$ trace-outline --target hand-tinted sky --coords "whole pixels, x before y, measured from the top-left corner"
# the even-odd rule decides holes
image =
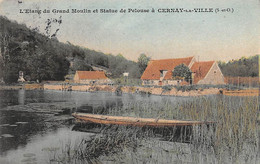
[[[225,60],[236,59],[245,56],[255,55],[260,53],[259,45],[260,35],[260,4],[259,0],[228,0],[230,1],[220,0],[217,2],[213,0],[198,0],[194,1],[188,0],[134,0],[130,1],[118,0],[69,0],[19,0],[23,3],[20,3],[16,0],[0,0],[0,14],[5,16],[20,23],[24,23],[28,26],[32,27],[40,27],[43,34],[47,18],[59,18],[61,15],[63,23],[59,26],[58,39],[63,42],[69,41],[74,44],[107,53],[117,54],[122,53],[127,59],[136,60],[142,52],[155,59],[166,58],[173,58],[191,56],[197,56],[201,60]],[[111,14],[107,13],[89,14],[39,14],[20,14],[19,9],[76,9],[119,9],[124,8],[143,9],[176,8],[185,8],[190,9],[203,7],[214,8],[234,8],[234,13],[157,13],[124,13]],[[56,26],[51,29],[55,30]]]

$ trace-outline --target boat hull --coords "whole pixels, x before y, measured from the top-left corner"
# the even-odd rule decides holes
[[[94,114],[74,113],[73,112],[72,116],[75,117],[78,122],[91,123],[101,124],[112,125],[118,125],[135,126],[142,127],[146,126],[157,127],[164,127],[183,126],[189,126],[207,124],[211,124],[215,122],[196,121],[192,121],[174,120],[157,119],[151,118],[142,118],[130,117],[114,116],[98,115]]]

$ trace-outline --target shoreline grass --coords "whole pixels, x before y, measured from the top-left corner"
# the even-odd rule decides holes
[[[231,97],[230,96],[203,96],[186,99],[176,102],[166,100],[159,103],[139,101],[118,106],[108,109],[107,113],[110,115],[142,117],[191,120],[208,121],[215,121],[218,123],[214,126],[194,126],[190,134],[183,134],[183,138],[188,138],[189,142],[186,140],[176,140],[172,138],[177,132],[173,129],[168,137],[162,142],[154,132],[148,129],[144,130],[136,127],[129,128],[122,126],[113,126],[104,128],[101,133],[98,134],[93,138],[89,140],[82,140],[82,144],[75,149],[73,158],[80,160],[84,160],[89,163],[93,162],[110,160],[118,162],[123,161],[126,159],[130,162],[142,163],[143,162],[153,163],[160,162],[160,160],[169,161],[200,163],[256,163],[260,161],[259,156],[259,124],[257,120],[259,116],[259,97]],[[174,143],[185,143],[186,153],[175,150]],[[169,146],[162,146],[166,142]],[[151,147],[151,140],[153,142]]]

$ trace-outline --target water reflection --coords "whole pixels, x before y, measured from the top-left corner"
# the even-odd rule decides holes
[[[31,90],[33,91],[27,90],[0,90],[0,109],[12,105],[21,105],[31,103],[40,103],[63,102],[71,102],[75,103],[75,106],[78,107],[85,105],[97,106],[98,105],[106,106],[117,105],[139,101],[149,101],[153,102],[170,101],[180,100],[185,98],[178,97],[150,96],[151,97],[139,95],[123,94],[122,96],[118,96],[113,93],[100,93],[78,92],[64,92],[60,91],[42,90]]]
[[[25,101],[25,90],[21,89],[23,90],[19,90],[18,93],[18,102],[20,105],[24,105]]]
[[[0,137],[1,135],[0,142],[0,155],[5,155],[5,154],[7,150],[16,149],[20,146],[22,146],[26,145],[31,136],[33,136],[40,132],[41,132],[45,131],[44,124],[42,121],[43,119],[37,115],[33,113],[16,112],[12,111],[0,111],[1,116],[0,123]],[[13,137],[5,137],[7,134]]]
[[[44,134],[38,134],[32,137],[31,138],[27,145],[17,147],[17,149],[8,151],[3,155],[1,155],[0,162],[2,164],[8,164],[29,163],[36,163],[36,162],[41,164],[50,163],[49,159],[51,159],[50,155],[54,155],[50,152],[50,150],[54,150],[60,153],[62,150],[62,146],[63,146],[69,143],[73,144],[79,141],[83,138],[87,138],[93,134],[88,133],[84,133],[78,132],[71,133],[71,129],[69,127],[67,128],[61,128],[55,131],[48,132]]]
[[[161,102],[161,101],[165,102],[170,101],[181,100],[181,98],[175,97],[147,96],[124,94],[122,96],[118,96],[112,93],[98,93],[76,92],[49,91],[43,90],[35,90],[31,91],[21,90],[12,90],[6,91],[0,90],[0,157],[1,157],[0,163],[19,163],[28,161],[33,163],[36,158],[38,162],[43,160],[47,156],[43,157],[41,149],[49,145],[59,145],[59,141],[63,141],[69,138],[73,139],[80,135],[89,135],[89,133],[84,133],[73,131],[71,131],[71,127],[64,128],[64,126],[60,127],[54,127],[50,128],[44,121],[43,115],[34,113],[1,110],[9,106],[19,105],[22,106],[32,103],[70,103],[74,104],[77,111],[83,111],[89,113],[100,113],[105,114],[109,108],[117,107],[121,107],[125,104],[141,101]]]

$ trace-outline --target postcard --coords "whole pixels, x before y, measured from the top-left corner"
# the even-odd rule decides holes
[[[260,12],[260,0],[254,0],[221,0],[217,1],[207,0],[192,1],[188,0],[75,0],[0,0],[0,164],[33,163],[146,163],[260,163],[259,134],[260,116],[259,112]]]

